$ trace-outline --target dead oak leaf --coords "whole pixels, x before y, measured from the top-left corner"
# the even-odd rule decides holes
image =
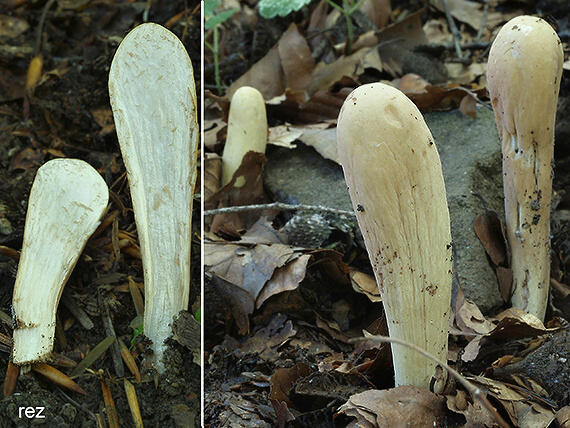
[[[245,246],[233,244],[208,243],[204,244],[204,263],[206,271],[214,276],[214,284],[220,296],[225,300],[233,315],[238,325],[240,334],[245,334],[249,329],[249,323],[248,316],[271,296],[285,291],[294,290],[305,277],[306,268],[311,256],[302,254],[298,250],[283,244],[257,244],[253,246]]]
[[[255,64],[243,75],[230,86],[226,92],[226,96],[230,98],[237,89],[243,86],[252,86],[259,90],[265,99],[270,99],[283,93],[286,88],[297,89],[304,89],[311,81],[311,75],[314,65],[309,46],[304,38],[299,32],[295,24],[291,24],[276,45],[260,60]]]
[[[400,426],[445,426],[445,397],[437,395],[427,390],[409,386],[400,386],[386,390],[372,390],[351,396],[347,402],[339,408],[339,412],[356,418],[356,426],[377,427]]]

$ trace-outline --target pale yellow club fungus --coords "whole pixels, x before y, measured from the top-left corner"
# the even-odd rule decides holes
[[[105,181],[95,169],[84,161],[75,159],[55,159],[44,164],[38,170],[31,189],[27,210],[23,243],[13,297],[14,325],[12,358],[15,365],[26,365],[47,360],[52,353],[54,339],[57,307],[64,287],[76,264],[88,240],[99,224],[108,202],[108,191]]]
[[[234,94],[231,101],[228,120],[226,141],[222,157],[222,185],[224,186],[230,182],[235,172],[239,168],[246,153],[252,151],[265,154],[268,135],[268,128],[265,103],[262,95],[256,88],[245,86],[239,88]],[[244,177],[237,177],[235,187],[241,187],[245,182]]]
[[[148,23],[134,28],[122,41],[112,61],[109,78],[109,93],[121,150],[127,171],[142,257],[145,289],[144,333],[151,341],[157,370],[163,371],[164,342],[171,335],[174,316],[188,307],[190,281],[191,222],[193,195],[197,172],[198,131],[196,94],[192,64],[184,46],[174,34],[160,25]]]
[[[440,159],[432,136],[419,110],[402,92],[386,84],[374,83],[361,86],[352,92],[343,104],[339,117],[337,129],[338,149],[349,192],[381,294],[390,335],[418,346],[442,361],[447,359],[452,272],[452,260],[450,220]],[[431,361],[413,350],[392,343],[392,351],[396,385],[409,385],[429,389],[433,378],[434,392],[441,392],[445,386],[447,374]]]
[[[503,171],[507,236],[513,273],[512,304],[543,320],[548,300],[550,269],[550,218],[552,185],[555,118],[564,56],[561,43],[554,29],[545,21],[537,17],[519,16],[509,21],[499,32],[490,50],[487,72],[488,88],[496,119],[499,135],[502,141]]]

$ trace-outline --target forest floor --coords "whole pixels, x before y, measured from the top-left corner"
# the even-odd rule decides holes
[[[465,300],[458,284],[454,284],[448,363],[481,392],[495,410],[491,411],[454,379],[442,394],[409,387],[394,388],[393,367],[389,345],[364,335],[387,335],[387,325],[366,250],[348,217],[311,208],[299,213],[283,207],[254,211],[208,214],[208,210],[231,206],[273,203],[281,196],[269,194],[262,169],[266,161],[278,163],[275,146],[313,148],[335,168],[335,142],[326,131],[334,128],[342,102],[355,86],[383,80],[405,92],[423,112],[458,110],[477,121],[477,105],[489,106],[485,74],[490,45],[501,26],[516,15],[537,14],[556,24],[568,60],[568,5],[565,1],[480,2],[465,0],[449,1],[457,36],[457,44],[441,1],[372,0],[354,14],[355,38],[351,55],[347,51],[345,19],[325,1],[315,1],[283,17],[262,18],[254,1],[222,0],[206,21],[236,8],[234,14],[205,33],[206,41],[213,45],[215,31],[219,37],[219,71],[221,93],[216,82],[215,54],[205,48],[205,223],[204,259],[205,263],[205,425],[210,427],[457,426],[498,426],[500,417],[513,427],[570,426],[570,397],[569,344],[568,230],[570,135],[567,121],[570,90],[565,67],[561,88],[556,135],[554,187],[556,191],[553,255],[551,299],[545,323],[505,304],[496,313],[482,313],[475,303]],[[224,146],[230,98],[240,86],[255,86],[265,98],[270,132],[266,156],[247,156],[233,178],[243,174],[246,184],[238,188],[233,181],[220,189],[220,158]],[[488,227],[481,236],[485,249],[504,240],[499,228]],[[487,218],[482,207],[480,219],[489,225],[499,218]]]

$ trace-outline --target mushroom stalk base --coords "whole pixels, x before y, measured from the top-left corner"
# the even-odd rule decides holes
[[[542,321],[545,315],[548,299],[550,271],[550,213],[552,186],[552,176],[553,142],[542,144],[534,144],[526,151],[522,148],[517,136],[506,133],[503,138],[503,161],[506,223],[507,227],[507,239],[511,255],[511,268],[513,272],[513,279],[511,301],[514,306],[534,315]]]

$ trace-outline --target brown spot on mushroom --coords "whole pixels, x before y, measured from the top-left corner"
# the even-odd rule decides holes
[[[436,285],[432,284],[430,284],[426,289],[431,296],[435,295],[435,294],[437,291],[438,287]]]

